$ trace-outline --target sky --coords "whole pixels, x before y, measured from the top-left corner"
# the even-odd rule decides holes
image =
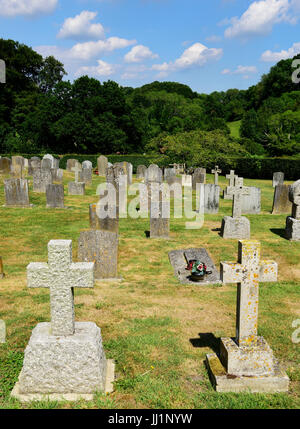
[[[300,34],[299,30],[300,10],[300,0],[260,0],[256,1],[242,0],[0,0],[0,38],[16,40],[31,47],[45,57],[51,54],[63,63],[68,74],[65,79],[72,81],[83,75],[97,78],[102,82],[111,79],[123,86],[138,87],[154,81],[173,81],[183,83],[200,93],[210,93],[214,91],[225,91],[231,88],[246,89],[259,81],[262,75],[281,59],[291,58],[300,52]]]

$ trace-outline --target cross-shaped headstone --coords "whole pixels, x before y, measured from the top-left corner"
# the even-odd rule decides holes
[[[234,170],[230,170],[230,174],[228,174],[226,175],[226,179],[230,180],[229,181],[229,186],[232,187],[234,186],[234,183],[236,176],[234,173]]]
[[[243,186],[243,178],[237,178],[236,181],[236,185],[233,191],[233,200],[232,213],[232,217],[240,217],[242,214],[242,196],[245,195],[250,195],[250,190],[244,187]]]
[[[277,281],[277,265],[276,261],[260,260],[260,251],[261,249],[260,242],[253,240],[239,240],[238,263],[230,262],[221,262],[221,279],[223,283],[238,283],[236,329],[236,341],[239,346],[243,345],[248,346],[254,344],[257,337],[258,319],[259,286],[259,282],[272,282]]]
[[[210,172],[215,175],[214,182],[215,185],[218,185],[218,174],[221,174],[222,172],[223,171],[219,169],[218,164],[217,166],[216,164],[215,169],[214,169]]]
[[[48,244],[48,263],[30,263],[27,267],[27,283],[29,288],[50,288],[51,326],[51,334],[57,336],[66,336],[73,335],[75,331],[74,296],[74,286],[82,288],[92,288],[94,283],[94,263],[72,263],[72,240],[51,240]]]
[[[76,165],[70,170],[74,172],[75,172],[75,182],[78,183],[79,181],[79,174],[82,170],[79,164],[77,162]]]

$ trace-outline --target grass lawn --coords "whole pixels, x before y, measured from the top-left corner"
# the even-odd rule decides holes
[[[69,210],[46,209],[45,194],[34,194],[30,183],[30,198],[35,207],[28,209],[3,208],[4,200],[3,179],[0,183],[0,254],[3,258],[6,277],[0,281],[0,319],[5,320],[7,327],[7,344],[0,344],[0,408],[232,408],[300,408],[300,344],[294,344],[291,339],[293,331],[292,322],[300,317],[300,243],[286,241],[282,236],[285,225],[285,215],[271,215],[273,192],[271,181],[245,180],[245,184],[262,188],[262,214],[250,216],[252,238],[261,241],[263,258],[276,260],[279,265],[278,283],[260,284],[259,335],[263,335],[285,368],[291,380],[289,394],[220,394],[213,390],[204,364],[205,354],[217,349],[220,336],[235,336],[236,285],[188,286],[179,285],[168,259],[169,250],[193,247],[206,247],[218,268],[220,261],[237,261],[237,240],[223,240],[215,229],[220,228],[222,217],[231,213],[231,201],[220,200],[220,214],[206,215],[204,227],[199,230],[185,230],[186,219],[171,219],[171,239],[167,241],[146,239],[145,231],[149,230],[149,221],[144,219],[120,219],[119,273],[124,279],[123,283],[97,284],[93,290],[75,289],[76,321],[94,321],[101,328],[106,356],[115,360],[117,377],[114,394],[106,395],[98,394],[93,402],[34,402],[24,405],[8,397],[22,368],[23,354],[33,329],[37,323],[50,320],[48,289],[28,289],[26,283],[26,267],[29,262],[47,262],[47,242],[52,239],[73,239],[73,260],[77,262],[77,245],[80,231],[89,228],[89,204],[97,201],[96,187],[103,179],[94,176],[93,185],[87,188],[86,196],[69,196],[65,185],[65,204]],[[74,175],[64,171],[66,185]],[[224,188],[228,182],[221,176],[220,185]],[[213,184],[213,176],[208,174],[208,182]]]
[[[241,120],[237,121],[227,123],[228,128],[229,126],[230,132],[232,137],[239,138],[240,136],[240,132]]]

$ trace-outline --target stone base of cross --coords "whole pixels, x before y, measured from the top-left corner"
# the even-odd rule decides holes
[[[207,355],[207,363],[213,383],[217,391],[224,392],[238,392],[242,391],[259,392],[280,392],[288,390],[289,379],[274,357],[272,350],[263,337],[257,335],[258,321],[259,282],[272,282],[277,280],[277,263],[273,261],[260,260],[260,243],[254,240],[240,240],[239,245],[239,252],[238,263],[221,262],[221,280],[225,283],[238,283],[237,298],[236,331],[236,338],[221,338],[221,346],[219,358],[214,354]]]

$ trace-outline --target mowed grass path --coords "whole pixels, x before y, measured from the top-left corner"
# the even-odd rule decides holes
[[[3,208],[4,200],[3,177],[0,184],[0,254],[3,258],[6,276],[0,283],[0,319],[5,320],[7,327],[7,344],[0,344],[0,408],[300,408],[300,344],[292,343],[293,321],[300,318],[300,295],[299,288],[300,266],[300,243],[292,243],[282,238],[286,215],[271,216],[273,193],[271,181],[245,180],[245,184],[262,188],[262,214],[250,216],[252,238],[261,241],[262,257],[276,260],[280,266],[278,283],[260,283],[259,334],[264,336],[286,369],[291,379],[290,392],[286,394],[220,394],[213,391],[204,363],[206,353],[218,350],[220,336],[235,336],[236,285],[214,286],[182,286],[175,277],[167,256],[170,250],[192,247],[206,247],[218,268],[220,261],[237,261],[237,240],[223,240],[215,229],[220,228],[222,217],[231,213],[231,201],[220,200],[220,214],[206,215],[204,227],[199,230],[185,230],[186,219],[171,219],[171,239],[167,241],[146,239],[145,231],[149,231],[149,219],[120,219],[119,273],[124,279],[123,283],[98,284],[91,290],[75,290],[76,321],[94,321],[101,328],[106,356],[116,360],[116,380],[114,393],[106,396],[99,393],[93,402],[60,403],[56,402],[34,402],[24,405],[8,397],[21,370],[24,350],[36,323],[50,320],[49,291],[45,289],[28,289],[26,283],[26,267],[29,262],[47,262],[47,242],[52,239],[73,239],[73,260],[77,262],[77,244],[80,231],[89,228],[89,204],[97,201],[96,188],[103,179],[94,176],[93,185],[87,188],[86,196],[67,196],[67,184],[74,175],[65,172],[65,210],[46,209],[45,194],[34,194],[30,183],[30,199],[34,206],[30,209]],[[221,176],[220,185],[224,188],[228,182]],[[208,182],[213,183],[213,177],[209,174]]]

